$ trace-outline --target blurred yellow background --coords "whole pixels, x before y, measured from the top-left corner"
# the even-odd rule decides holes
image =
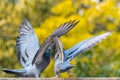
[[[17,69],[21,68],[20,64],[18,62],[16,54],[16,38],[18,34],[18,29],[21,22],[24,18],[28,19],[28,20],[32,25],[34,28],[34,30],[39,38],[39,42],[41,43],[61,24],[70,20],[80,20],[79,24],[69,32],[60,38],[62,42],[65,49],[68,49],[79,42],[83,40],[91,37],[97,35],[110,31],[114,32],[113,33],[113,34],[93,48],[83,53],[78,56],[71,62],[75,67],[72,71],[75,75],[75,77],[119,77],[120,75],[120,22],[120,0],[0,0],[0,77],[12,77],[15,75],[10,75],[5,73],[1,71],[3,69],[1,68]],[[42,74],[41,76],[44,77],[53,77],[54,75],[53,67],[54,65],[53,59],[52,59],[50,64],[47,68]],[[61,77],[68,77],[68,72],[61,74]]]

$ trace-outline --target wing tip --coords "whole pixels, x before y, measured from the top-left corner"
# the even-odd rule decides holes
[[[21,23],[24,23],[22,24],[27,23],[29,22],[28,19],[24,18]]]
[[[77,20],[71,20],[66,23],[68,23],[77,24],[81,21]]]
[[[52,33],[52,36],[57,36],[60,37],[61,35],[63,35],[72,29],[72,28],[75,27],[80,21],[77,21],[77,20],[69,20],[68,22],[65,22],[62,24],[56,29],[56,31]],[[63,31],[59,31],[59,32],[57,32],[58,29],[64,28],[62,29]],[[67,24],[67,25],[66,24]],[[65,27],[66,27],[66,28]],[[64,29],[64,30],[63,29]],[[61,33],[60,33],[61,32]]]
[[[75,19],[74,26],[78,24],[80,21],[76,21]]]
[[[105,36],[109,36],[114,32],[105,32],[107,33],[103,34]]]
[[[27,19],[23,19],[20,25],[18,30],[19,34],[25,34],[32,30],[33,30],[31,25],[29,21]]]

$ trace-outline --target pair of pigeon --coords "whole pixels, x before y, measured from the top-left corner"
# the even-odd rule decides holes
[[[28,21],[27,20],[23,20],[22,24],[20,25],[19,32],[19,36],[17,38],[16,43],[17,55],[19,62],[22,66],[23,67],[22,69],[14,70],[3,69],[4,72],[14,74],[21,77],[40,77],[41,74],[46,68],[49,64],[50,62],[50,58],[51,54],[55,53],[54,60],[54,70],[56,77],[60,77],[59,76],[60,73],[68,71],[69,75],[70,73],[70,69],[74,67],[70,64],[70,62],[71,60],[75,58],[78,54],[83,52],[89,49],[94,46],[100,42],[104,39],[111,34],[111,32],[107,32],[107,33],[96,36],[88,39],[81,42],[80,42],[74,46],[67,50],[64,49],[60,40],[59,41],[59,37],[63,35],[69,31],[79,23],[80,22],[75,20],[67,22],[66,22],[58,27],[43,43],[39,46],[38,40],[36,35],[32,27]]]

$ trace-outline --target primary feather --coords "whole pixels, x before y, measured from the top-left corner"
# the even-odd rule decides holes
[[[83,52],[93,47],[103,40],[107,38],[106,37],[110,35],[111,33],[112,32],[107,32],[107,33],[96,36],[88,39],[81,42],[69,49],[70,50],[65,51],[65,57],[66,59],[64,60],[71,60],[75,58],[78,54]]]

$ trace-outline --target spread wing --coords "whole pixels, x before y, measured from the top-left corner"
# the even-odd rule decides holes
[[[74,27],[75,27],[76,23],[77,25],[79,21],[77,21],[73,20],[75,21],[70,21],[63,24],[58,27],[49,37],[45,40],[41,46],[41,47],[35,56],[32,63],[32,64],[36,63],[34,64],[39,64],[42,58],[41,58],[47,49],[49,48],[53,41],[52,41],[51,37],[55,36],[59,37],[66,33]]]
[[[17,38],[16,44],[17,52],[17,56],[20,64],[24,67],[25,67],[32,63],[33,58],[39,49],[40,48],[39,45],[37,37],[33,30],[32,26],[30,24],[27,20],[24,20],[20,26],[19,31],[19,36]]]
[[[69,31],[79,23],[79,21],[74,20],[72,21],[66,22],[58,27],[51,35],[51,36],[55,36],[59,37],[63,35]]]
[[[83,52],[93,47],[103,40],[108,36],[112,33],[111,32],[107,32],[107,33],[93,37],[83,41],[77,44],[71,48],[69,50],[65,51],[65,60],[71,60],[77,56],[78,54]]]

